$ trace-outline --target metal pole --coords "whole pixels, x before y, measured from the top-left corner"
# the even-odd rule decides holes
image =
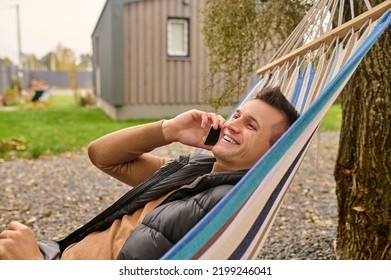
[[[16,8],[17,24],[17,35],[18,51],[19,65],[19,69],[22,69],[23,67],[22,59],[21,42],[20,22],[19,13],[19,4],[16,4]]]

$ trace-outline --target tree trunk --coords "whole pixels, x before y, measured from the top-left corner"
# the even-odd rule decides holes
[[[391,29],[388,29],[382,36],[361,63],[341,95],[342,109],[342,124],[337,162],[335,168],[336,190],[338,202],[338,215],[339,219],[337,231],[336,248],[337,257],[341,259],[391,259],[391,113],[390,56]]]

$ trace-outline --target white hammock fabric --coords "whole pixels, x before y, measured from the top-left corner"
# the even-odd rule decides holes
[[[360,26],[340,25],[349,31],[342,37],[336,36],[330,24],[325,25],[325,30],[316,29],[316,23],[323,22],[330,10],[337,10],[337,5],[343,1],[318,1],[302,22],[312,22],[310,33],[300,24],[292,35],[300,34],[295,40],[288,39],[273,59],[270,67],[258,70],[259,78],[243,99],[238,106],[250,98],[262,88],[269,86],[279,86],[301,115],[295,123],[230,192],[192,230],[161,259],[255,259],[264,242],[281,205],[286,191],[316,132],[322,119],[339,94],[362,59],[380,36],[391,25],[391,1],[387,1],[372,9],[367,0],[364,0],[371,16],[364,20],[360,18]],[[316,48],[301,51],[296,48],[308,40],[310,34],[318,36],[314,40]],[[324,42],[318,39],[331,31],[333,38],[325,37]],[[337,19],[340,23],[340,14]]]

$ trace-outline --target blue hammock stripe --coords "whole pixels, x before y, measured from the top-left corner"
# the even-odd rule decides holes
[[[298,102],[301,90],[303,85],[304,79],[305,74],[308,69],[308,66],[303,73],[299,73],[299,75],[293,95],[291,102],[291,103],[299,112],[298,107]]]
[[[309,93],[310,93],[311,88],[316,71],[315,70],[313,67],[313,62],[311,62],[308,67],[309,69],[309,81],[306,88],[306,91],[304,95],[303,101],[302,101],[300,109],[297,111],[302,112],[303,112],[305,108],[306,107],[304,107],[307,101]]]
[[[388,28],[391,22],[391,15],[389,9],[379,20],[368,36],[354,52],[345,64],[339,71],[336,76],[327,83],[318,96],[296,122],[219,203],[189,232],[170,250],[161,259],[217,259],[240,258],[256,258],[257,247],[263,240],[256,240],[260,235],[264,239],[268,229],[262,226],[270,227],[271,221],[275,215],[284,195],[283,186],[287,187],[295,169],[301,161],[310,142],[322,119],[341,91],[360,62],[383,32]],[[255,209],[260,206],[254,201],[255,197],[261,197],[265,203],[264,208],[256,213],[254,221],[245,220],[244,211]],[[221,238],[225,233],[235,229],[234,226],[241,227],[240,237],[241,241],[229,242]],[[272,204],[276,204],[278,208],[272,208]],[[237,239],[236,234],[230,238]],[[274,191],[280,186],[280,191]]]

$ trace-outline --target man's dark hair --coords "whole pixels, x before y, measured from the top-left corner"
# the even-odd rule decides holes
[[[278,123],[273,126],[273,132],[270,140],[270,144],[273,145],[282,135],[297,119],[300,116],[294,107],[286,98],[282,93],[279,87],[268,87],[258,92],[254,99],[260,100],[266,103],[279,111],[284,114],[285,120]]]

